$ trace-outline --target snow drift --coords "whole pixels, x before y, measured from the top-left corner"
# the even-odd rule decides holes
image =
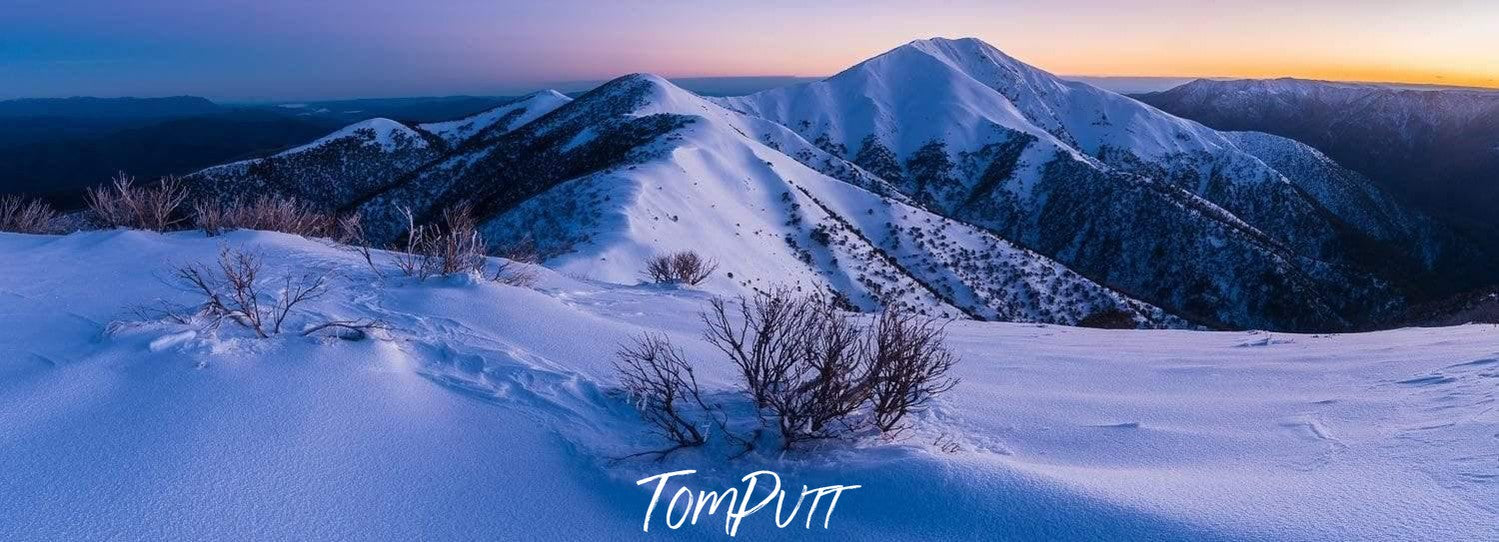
[[[1499,424],[1492,408],[1499,339],[1491,325],[1339,335],[1091,330],[1059,326],[956,321],[947,328],[963,382],[925,414],[909,440],[829,446],[783,456],[761,453],[730,461],[716,448],[674,455],[663,463],[608,459],[656,446],[624,400],[611,394],[610,351],[638,332],[663,332],[686,351],[715,397],[733,397],[731,367],[698,339],[704,292],[602,283],[546,272],[534,290],[457,277],[420,283],[376,276],[356,254],[337,245],[275,233],[239,232],[222,237],[115,231],[55,236],[0,235],[0,441],[0,537],[10,540],[101,538],[146,539],[722,539],[721,516],[673,531],[659,524],[640,532],[650,493],[634,481],[662,472],[696,468],[693,487],[725,488],[753,470],[772,469],[794,485],[862,484],[842,497],[826,533],[818,524],[775,529],[769,513],[746,518],[738,538],[1153,540],[1489,540],[1499,536],[1494,445]],[[392,324],[389,334],[365,342],[291,335],[256,340],[227,326],[214,333],[137,317],[128,308],[161,300],[191,304],[193,297],[164,276],[173,263],[209,259],[224,244],[261,251],[270,271],[336,269],[335,292],[309,307],[304,318],[375,316]]]

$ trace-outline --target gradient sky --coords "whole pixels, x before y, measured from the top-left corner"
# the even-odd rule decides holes
[[[568,81],[604,79],[641,70],[671,77],[753,75],[824,76],[914,38],[976,36],[1027,62],[1056,73],[1074,75],[1297,77],[1499,87],[1499,0],[1151,1],[1066,0],[990,2],[943,1],[553,1],[439,0],[406,3],[387,0],[0,0],[0,97],[200,95],[220,99],[297,99],[462,94],[508,94]]]

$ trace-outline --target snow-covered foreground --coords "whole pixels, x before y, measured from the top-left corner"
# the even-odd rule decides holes
[[[358,255],[324,242],[271,233],[239,232],[218,238],[119,231],[54,237],[0,234],[0,539],[558,540],[668,538],[725,539],[722,513],[671,532],[657,515],[648,534],[640,531],[651,492],[634,481],[664,471],[697,469],[687,482],[693,489],[725,490],[753,470],[774,469],[791,488],[849,483],[828,526],[773,528],[774,505],[745,519],[737,538],[1109,540],[1495,540],[1499,532],[1499,328],[1475,326],[1330,336],[1172,331],[1102,331],[1053,326],[957,322],[948,327],[963,382],[926,414],[913,438],[894,444],[870,442],[779,456],[768,451],[729,461],[719,448],[679,453],[662,462],[607,459],[659,446],[622,400],[608,393],[616,345],[645,330],[665,332],[699,364],[705,385],[727,397],[733,380],[727,364],[697,338],[703,292],[588,282],[543,271],[535,290],[453,278],[418,283],[374,276]],[[309,317],[379,317],[394,328],[379,340],[347,341],[288,334],[258,341],[226,325],[215,336],[168,323],[110,325],[135,319],[129,306],[195,300],[169,278],[172,263],[211,260],[221,243],[260,249],[271,269],[336,268],[334,292],[313,304]],[[957,452],[931,443],[956,437]]]

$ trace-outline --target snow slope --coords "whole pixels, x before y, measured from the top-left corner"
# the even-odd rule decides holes
[[[725,109],[654,75],[632,75],[614,81],[487,146],[472,146],[414,174],[408,181],[363,205],[367,224],[403,224],[388,209],[408,207],[429,213],[458,198],[477,203],[486,238],[500,245],[526,241],[536,244],[555,270],[628,285],[639,281],[647,259],[658,254],[692,249],[723,264],[705,286],[719,293],[743,293],[781,283],[838,293],[865,311],[893,302],[952,316],[1073,324],[1100,311],[1123,310],[1144,326],[1182,326],[1184,322],[1080,276],[1057,263],[979,229],[828,176],[790,157],[790,152],[858,184],[862,171],[844,161],[832,158],[782,126]],[[748,134],[764,134],[773,147]]]
[[[570,101],[568,97],[554,90],[544,90],[527,95],[499,107],[466,118],[443,122],[420,124],[418,128],[437,136],[451,147],[455,147],[494,126],[499,133],[508,132],[542,116]]]
[[[538,118],[570,100],[556,91],[542,91],[525,96],[511,103],[464,119],[409,127],[397,121],[379,118],[358,122],[308,144],[264,158],[211,167],[186,177],[185,181],[198,193],[207,197],[222,198],[274,192],[298,197],[323,207],[334,209],[349,205],[383,189],[400,178],[467,142],[496,137]]]
[[[353,124],[308,144],[267,157],[212,167],[187,176],[183,180],[199,196],[211,198],[252,197],[267,193],[278,193],[297,197],[324,207],[335,208],[354,200],[388,183],[394,178],[440,156],[441,148],[433,136],[388,119],[376,118]]]
[[[110,231],[57,236],[0,235],[0,438],[0,538],[10,540],[100,539],[537,540],[724,539],[721,515],[671,532],[657,518],[648,534],[639,530],[651,494],[634,481],[663,471],[697,469],[694,488],[722,489],[753,469],[774,469],[791,485],[860,484],[842,497],[828,528],[774,530],[769,511],[746,518],[738,538],[893,540],[1492,540],[1499,536],[1499,417],[1492,408],[1499,361],[1499,331],[1488,325],[1339,335],[1091,330],[1056,326],[957,321],[947,327],[963,381],[926,414],[913,438],[895,443],[865,442],[785,455],[758,453],[728,461],[720,448],[676,454],[664,462],[606,459],[657,446],[623,400],[611,394],[610,351],[643,330],[665,333],[684,349],[717,400],[734,401],[726,364],[697,338],[701,291],[610,285],[543,271],[535,291],[457,277],[420,284],[374,276],[355,253],[330,244],[274,233],[238,232],[212,240],[197,235]],[[159,299],[188,304],[194,299],[167,278],[169,262],[206,260],[224,244],[260,250],[273,271],[336,268],[335,292],[310,306],[309,317],[381,317],[394,328],[376,341],[286,336],[257,341],[229,326],[208,334],[174,324],[139,321],[127,308]],[[949,454],[931,442],[955,436],[960,448]]]
[[[724,106],[783,124],[832,154],[852,161],[938,213],[989,229],[1166,308],[1233,326],[1320,329],[1362,325],[1358,320],[1383,318],[1402,296],[1379,284],[1430,272],[1442,256],[1463,250],[1457,238],[1424,223],[1413,213],[1391,213],[1396,204],[1375,187],[1330,160],[1280,159],[1267,144],[1225,134],[1085,83],[1070,82],[1019,61],[978,39],[930,39],[911,42],[865,61],[827,79],[736,97],[714,99]],[[1258,297],[1313,298],[1320,302],[1290,315],[1270,306],[1253,306],[1242,288],[1271,289]],[[1283,293],[1263,279],[1266,273],[1296,276],[1296,293]],[[1115,236],[1188,238],[1176,246],[1137,242]],[[1157,292],[1162,276],[1174,276],[1195,287]],[[1275,151],[1297,155],[1316,151],[1290,140]],[[1204,213],[1174,213],[1169,207],[1204,209]],[[1368,246],[1381,244],[1388,248],[1371,257]],[[1399,271],[1388,271],[1390,260],[1400,261]],[[1121,269],[1120,261],[1133,262],[1134,269]],[[1225,224],[1238,233],[1218,232]]]
[[[1267,132],[1291,138],[1318,148],[1340,163],[1367,176],[1387,190],[1440,219],[1462,223],[1491,239],[1495,237],[1490,212],[1499,202],[1499,189],[1491,181],[1499,172],[1499,93],[1492,90],[1435,89],[1401,89],[1384,86],[1289,79],[1268,80],[1194,81],[1172,89],[1140,95],[1136,98],[1168,112],[1223,130]]]
[[[1221,133],[1116,94],[1054,77],[975,39],[930,39],[896,48],[827,79],[735,98],[705,99],[650,74],[620,77],[575,100],[547,91],[469,119],[405,129],[429,139],[427,146],[406,153],[336,138],[286,159],[271,158],[218,175],[212,169],[191,179],[200,192],[216,196],[277,191],[302,196],[333,210],[359,213],[376,243],[397,241],[408,226],[405,208],[420,222],[435,220],[444,208],[469,204],[485,222],[488,236],[505,243],[539,241],[567,272],[628,282],[653,252],[690,248],[711,252],[738,275],[716,278],[714,288],[748,289],[772,277],[837,292],[867,309],[889,297],[920,307],[984,318],[1071,324],[1098,311],[1128,306],[1140,323],[1162,324],[1155,307],[1205,326],[1291,330],[1348,330],[1385,326],[1415,297],[1466,283],[1450,280],[1484,268],[1463,240],[1392,201],[1365,180],[1295,141]],[[897,220],[852,219],[893,205]]]

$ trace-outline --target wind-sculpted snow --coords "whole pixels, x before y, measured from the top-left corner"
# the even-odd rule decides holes
[[[728,539],[723,508],[672,529],[661,518],[677,487],[670,485],[643,531],[655,486],[636,482],[662,473],[697,470],[679,481],[696,491],[743,487],[742,476],[764,470],[778,473],[790,495],[780,516],[789,517],[798,487],[861,486],[842,495],[826,529],[821,512],[804,528],[805,502],[791,525],[777,529],[774,504],[742,519],[735,540],[1020,540],[1305,541],[1338,540],[1481,541],[1499,537],[1499,466],[1495,465],[1493,407],[1499,348],[1492,325],[1332,335],[1097,329],[955,320],[944,328],[961,382],[918,416],[906,439],[825,443],[787,454],[764,448],[733,459],[735,442],[717,441],[658,460],[616,458],[662,446],[617,387],[611,352],[642,332],[663,334],[682,350],[709,399],[753,421],[730,362],[700,338],[705,291],[597,282],[539,268],[534,290],[464,276],[416,282],[398,277],[388,253],[374,252],[379,277],[356,252],[330,243],[276,233],[239,231],[216,237],[117,230],[50,236],[0,234],[0,402],[0,539],[11,540],[651,540]],[[163,278],[173,262],[211,261],[225,243],[264,254],[267,275],[330,269],[333,292],[302,307],[293,326],[322,318],[379,318],[391,328],[362,341],[284,334],[260,340],[230,323],[209,330],[130,310],[134,306],[201,302]],[[865,200],[841,192],[818,197],[832,208],[854,211]]]

